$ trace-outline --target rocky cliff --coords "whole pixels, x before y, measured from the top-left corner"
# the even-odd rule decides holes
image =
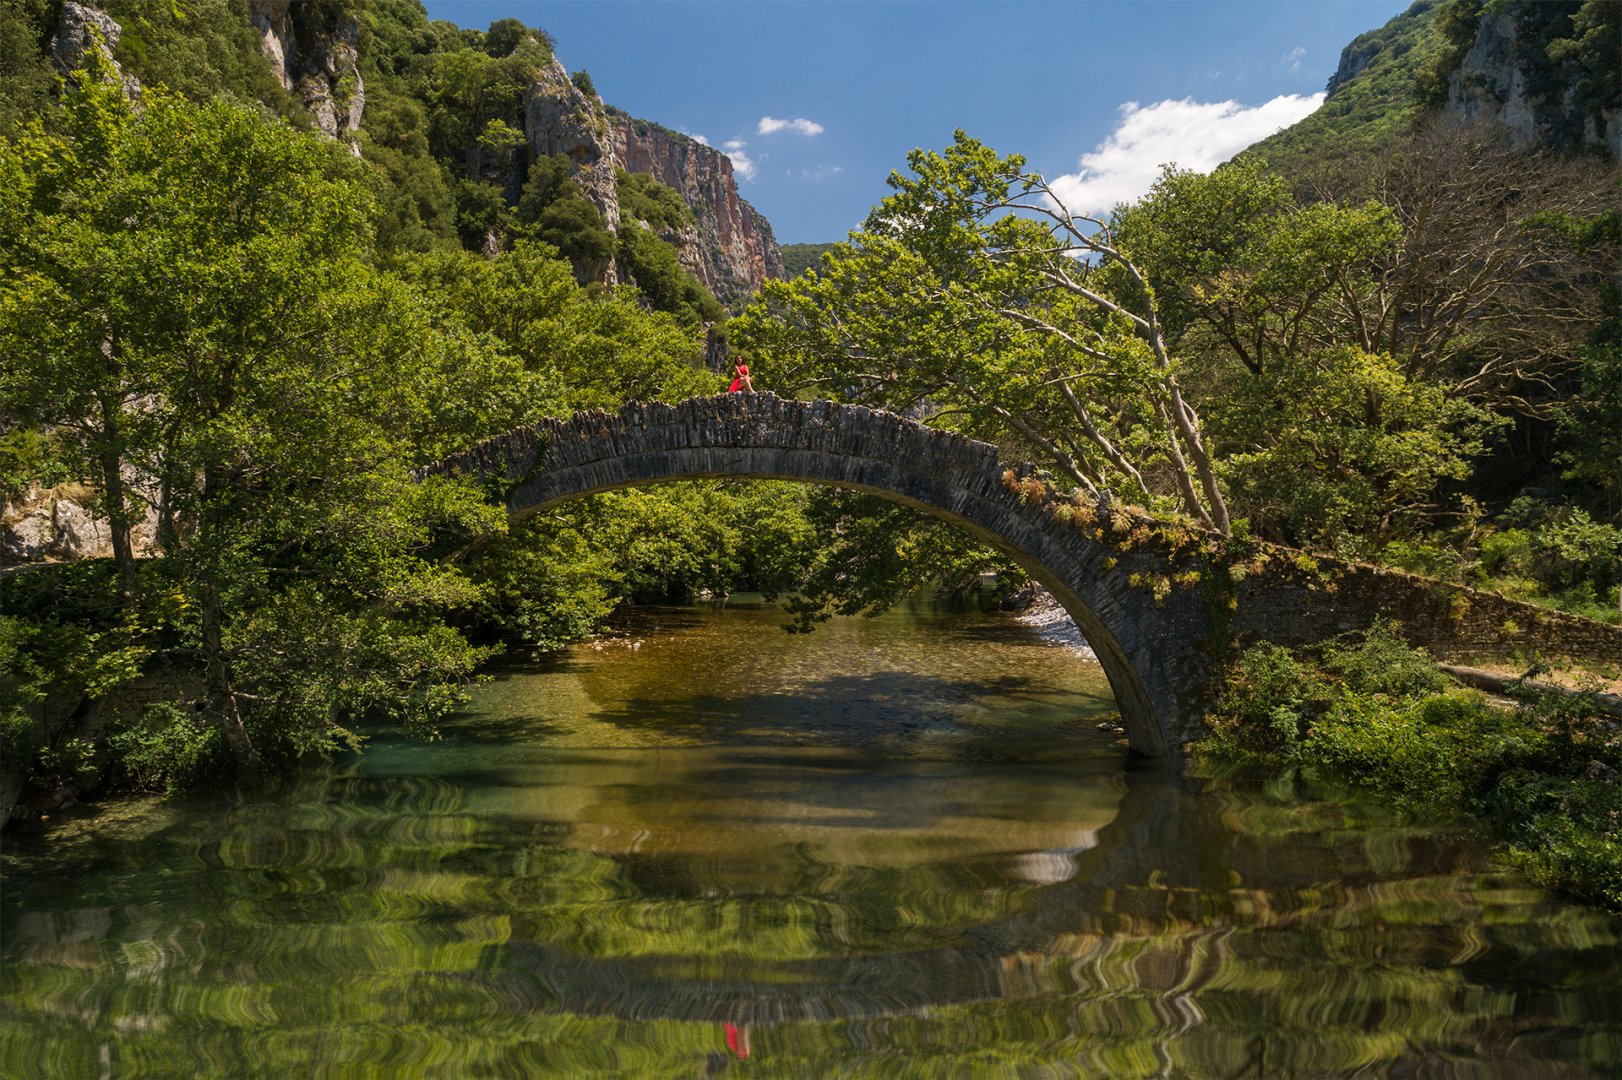
[[[555,59],[540,72],[525,94],[523,128],[535,157],[563,155],[569,159],[573,177],[601,213],[609,230],[617,233],[621,224],[615,176],[616,163],[609,135],[610,129],[601,100],[586,94],[573,84],[562,64]],[[616,283],[614,264],[610,261],[587,276],[611,285]]]
[[[1578,146],[1607,151],[1614,160],[1622,160],[1622,85],[1617,85],[1615,56],[1622,48],[1617,39],[1616,4],[1597,8],[1594,14],[1610,16],[1610,24],[1587,27],[1558,9],[1572,5],[1522,3],[1488,5],[1481,14],[1474,40],[1448,79],[1445,111],[1466,117],[1490,119],[1505,128],[1516,145]],[[1587,37],[1602,37],[1604,43],[1596,49]]]
[[[365,103],[364,85],[359,66],[358,25],[354,15],[327,5],[280,0],[249,0],[248,17],[262,36],[262,48],[282,86],[299,97],[318,129],[330,137],[344,139],[358,155],[356,140]]]
[[[1499,125],[1517,146],[1606,152],[1622,160],[1622,49],[1622,4],[1615,0],[1456,0],[1418,0],[1406,11],[1348,43],[1326,88],[1326,101],[1313,115],[1243,151],[1243,157],[1262,160],[1286,175],[1309,172],[1344,159],[1353,161],[1375,157],[1436,113]]]
[[[43,561],[70,561],[113,556],[111,531],[106,518],[101,516],[94,490],[79,484],[66,484],[46,489],[34,484],[11,501],[0,496],[0,566]],[[139,516],[134,524],[131,537],[136,556],[144,558],[157,553],[158,516],[155,508],[157,492],[132,470],[124,470],[125,479],[138,499],[135,509]]]
[[[625,171],[646,174],[680,193],[697,216],[696,238],[678,237],[683,265],[724,302],[732,306],[759,288],[766,280],[784,277],[782,258],[768,221],[738,194],[731,160],[724,154],[689,137],[610,108],[608,115],[613,156]]]
[[[735,307],[769,279],[784,277],[782,259],[768,221],[739,195],[731,160],[723,153],[680,133],[634,118],[576,87],[561,64],[555,60],[538,74],[526,95],[522,125],[534,156],[566,156],[587,197],[597,206],[610,230],[618,232],[621,216],[615,181],[616,169],[645,174],[678,192],[693,211],[697,223],[666,238],[675,244],[681,264],[724,303]],[[615,281],[612,265],[591,276],[610,284]]]

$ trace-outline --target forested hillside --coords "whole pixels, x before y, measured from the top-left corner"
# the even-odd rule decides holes
[[[1307,118],[1247,149],[1242,156],[1287,174],[1302,175],[1336,167],[1354,167],[1399,144],[1419,125],[1439,115],[1490,121],[1503,128],[1517,147],[1538,146],[1564,152],[1593,152],[1622,157],[1622,6],[1608,0],[1417,0],[1407,11],[1346,45],[1322,107]]]
[[[797,277],[807,269],[815,267],[821,255],[833,248],[833,244],[797,244],[783,245],[781,249],[784,267],[784,276],[788,278]]]

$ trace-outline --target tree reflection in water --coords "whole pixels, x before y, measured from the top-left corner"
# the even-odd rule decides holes
[[[428,747],[382,736],[365,757],[240,804],[140,805],[62,826],[48,839],[7,837],[0,919],[0,1073],[21,1075],[233,1075],[327,1067],[389,1074],[902,1075],[1029,1073],[1231,1076],[1495,1070],[1549,1076],[1602,1071],[1622,1060],[1622,939],[1615,921],[1556,901],[1491,867],[1465,839],[1407,829],[1367,806],[1126,761],[1095,721],[1109,704],[1094,672],[991,615],[918,611],[830,626],[808,640],[773,634],[776,611],[670,612],[642,649],[596,649],[513,668],[481,695],[481,711]],[[725,687],[713,676],[745,653],[757,667]]]

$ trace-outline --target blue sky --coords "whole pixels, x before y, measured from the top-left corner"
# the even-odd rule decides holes
[[[958,126],[1003,153],[1019,152],[1059,185],[1074,209],[1102,210],[1141,191],[1163,161],[1204,170],[1312,109],[1346,42],[1406,9],[1407,0],[1270,0],[1120,0],[1060,3],[798,2],[647,2],[643,0],[425,0],[430,16],[478,29],[509,15],[552,33],[560,59],[571,72],[587,68],[603,99],[635,115],[696,136],[732,154],[742,196],[768,217],[781,244],[841,240],[887,192],[884,181],[915,147],[941,149]]]

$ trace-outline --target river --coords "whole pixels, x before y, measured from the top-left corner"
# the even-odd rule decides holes
[[[504,664],[436,743],[378,731],[365,752],[304,773],[275,791],[223,800],[117,802],[61,814],[43,834],[5,836],[0,897],[0,1072],[7,1076],[984,1076],[1616,1075],[1622,1060],[1622,921],[1555,899],[1493,863],[1467,834],[1409,827],[1377,807],[1288,784],[1206,776],[1128,757],[1109,721],[1113,703],[1097,665],[1000,612],[924,603],[791,636],[774,606],[736,604],[634,611],[598,644]]]

